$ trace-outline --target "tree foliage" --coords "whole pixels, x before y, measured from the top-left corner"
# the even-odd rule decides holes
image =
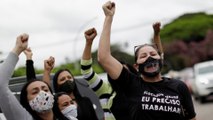
[[[188,42],[195,41],[199,42],[199,41],[204,39],[206,34],[209,29],[213,29],[213,15],[208,15],[204,13],[191,13],[189,14],[185,14],[176,19],[170,23],[164,26],[162,30],[161,31],[161,38],[162,38],[164,42],[168,42],[169,43],[178,40],[183,40],[184,42]]]
[[[207,15],[204,13],[196,13],[194,14],[186,14],[178,18],[172,22],[164,26],[161,32],[161,37],[164,49],[166,62],[169,65],[170,69],[179,70],[180,70],[186,67],[191,67],[196,63],[213,59],[213,16],[211,15]]]

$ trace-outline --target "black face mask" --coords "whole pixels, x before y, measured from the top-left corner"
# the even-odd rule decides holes
[[[139,72],[143,75],[147,77],[153,77],[157,76],[160,72],[162,67],[162,60],[160,59],[155,59],[151,57],[149,57],[144,63],[140,64],[139,65]],[[159,67],[158,70],[157,70],[153,72],[147,72],[145,71],[145,67],[153,66],[154,65],[158,65],[159,63]]]
[[[75,82],[70,80],[68,80],[62,84],[58,86],[59,88],[59,92],[65,92],[69,94],[73,92],[75,87]]]

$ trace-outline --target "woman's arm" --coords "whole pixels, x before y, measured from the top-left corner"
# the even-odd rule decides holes
[[[81,72],[84,77],[88,82],[90,86],[99,98],[100,100],[100,96],[104,94],[108,94],[108,97],[111,95],[112,91],[111,85],[107,82],[104,82],[93,69],[92,66],[92,61],[91,48],[93,41],[97,34],[96,29],[94,28],[92,28],[88,30],[84,33],[86,41],[86,42],[83,53],[81,61]],[[102,99],[109,99],[109,98],[105,98],[106,96]]]
[[[26,71],[27,81],[36,79],[36,76],[34,67],[33,63],[34,65],[32,58],[33,53],[32,52],[31,48],[26,48],[28,49],[24,50],[24,54],[26,55]]]
[[[110,41],[111,29],[113,18],[115,11],[115,3],[109,1],[103,5],[103,10],[105,14],[105,19],[104,23],[103,28],[100,39],[98,51],[98,60],[99,62],[112,79],[114,79],[114,80],[118,78],[122,70],[122,64],[111,55],[110,46]]]
[[[12,93],[9,88],[8,83],[9,85],[9,80],[18,61],[18,57],[22,51],[26,49],[28,44],[28,36],[27,34],[23,34],[19,36],[18,35],[16,42],[16,44],[12,51],[9,54],[5,61],[1,64],[0,69],[1,73],[0,71],[0,106],[5,116],[8,120],[14,120],[18,118],[19,119],[28,120],[32,120],[32,116],[21,106],[19,102],[16,98]]]
[[[163,61],[164,57],[164,54],[162,45],[160,37],[160,29],[161,23],[159,22],[157,22],[153,24],[154,35],[153,42],[155,44],[156,44],[158,49],[160,53],[160,55]]]
[[[49,84],[50,87],[51,85],[51,80],[50,76],[51,72],[54,67],[55,62],[55,58],[51,56],[46,60],[44,60],[44,66],[43,81],[44,81]]]

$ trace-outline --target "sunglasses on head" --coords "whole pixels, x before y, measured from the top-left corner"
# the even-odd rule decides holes
[[[134,46],[134,52],[135,56],[136,54],[140,48],[144,47],[145,46],[150,46],[157,49],[156,45],[154,44],[141,44],[143,45],[138,45]]]

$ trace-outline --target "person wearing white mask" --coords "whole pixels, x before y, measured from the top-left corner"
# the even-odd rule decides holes
[[[26,34],[22,34],[17,37],[17,38],[15,46],[9,54],[3,63],[0,64],[0,102],[0,107],[5,116],[7,120],[67,120],[67,118],[63,116],[59,116],[53,112],[53,106],[54,100],[52,92],[49,85],[48,84],[40,80],[35,80],[27,82],[24,86],[21,91],[20,100],[20,104],[19,102],[13,94],[9,88],[9,80],[17,63],[19,58],[18,56],[27,48],[28,44],[28,40],[29,36]]]
[[[77,117],[78,116],[77,105],[71,98],[67,93],[63,92],[59,92],[55,94],[54,97],[54,101],[55,99],[53,110],[58,113],[60,114],[64,114],[63,115],[70,120],[78,120]]]

